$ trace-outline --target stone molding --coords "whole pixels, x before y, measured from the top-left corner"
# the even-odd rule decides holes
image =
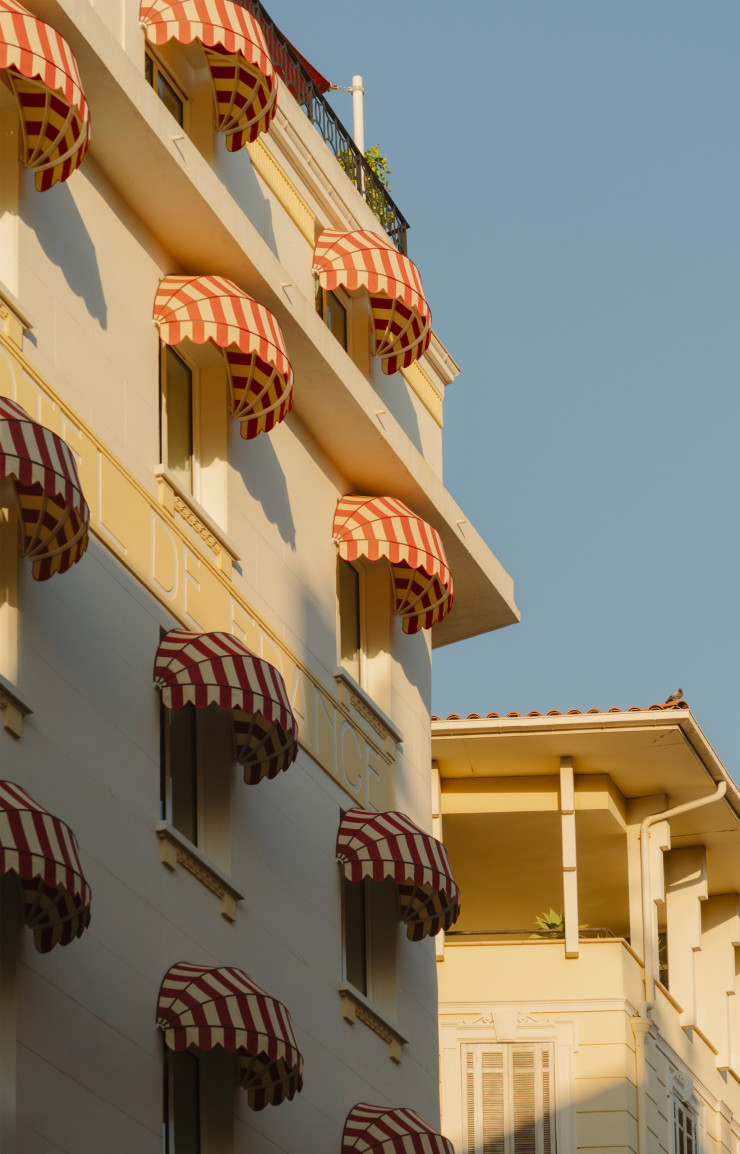
[[[236,902],[242,900],[244,895],[234,887],[229,878],[171,825],[165,821],[159,821],[155,827],[160,846],[162,864],[173,873],[180,864],[221,900],[221,915],[232,924],[236,920]]]
[[[378,1010],[358,991],[350,984],[345,982],[340,985],[339,990],[342,1006],[342,1014],[345,1021],[352,1025],[359,1019],[389,1045],[389,1058],[396,1064],[400,1064],[402,1057],[402,1047],[407,1043],[407,1039],[401,1035],[396,1026]]]

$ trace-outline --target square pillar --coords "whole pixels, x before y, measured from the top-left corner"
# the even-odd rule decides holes
[[[721,1071],[732,1067],[731,1004],[734,1009],[736,969],[735,950],[740,944],[740,900],[736,892],[710,897],[701,904],[701,950],[695,954],[698,1026],[717,1050],[717,1066]]]
[[[665,869],[666,888],[668,964],[670,992],[682,1007],[680,1022],[683,1028],[693,1028],[699,1025],[697,1018],[696,954],[702,948],[701,917],[701,902],[708,899],[705,846],[695,846],[674,850],[666,855]]]
[[[565,958],[577,958],[579,953],[578,889],[577,880],[574,775],[571,757],[560,757],[560,799],[563,889],[563,913],[565,936]]]

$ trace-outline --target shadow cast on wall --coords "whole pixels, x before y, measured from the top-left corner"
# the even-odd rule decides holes
[[[94,244],[66,183],[58,183],[40,195],[31,189],[27,198],[28,210],[24,216],[35,232],[40,247],[50,261],[59,267],[71,291],[83,301],[90,316],[97,320],[103,330],[107,328],[107,307]],[[33,174],[27,173],[27,180],[32,180]]]
[[[244,483],[251,496],[259,502],[267,519],[276,526],[284,542],[295,552],[296,548],[296,530],[292,513],[286,478],[268,434],[262,433],[247,443],[249,449],[240,455],[239,470]]]

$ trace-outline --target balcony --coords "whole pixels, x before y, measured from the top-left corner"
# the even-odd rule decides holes
[[[642,962],[625,939],[611,936],[581,938],[579,945],[580,957],[566,959],[563,941],[523,934],[513,940],[508,934],[446,934],[443,963],[438,967],[440,1011],[445,1013],[445,1003],[457,1003],[463,990],[466,1003],[488,1003],[492,1001],[528,1005],[543,999],[549,1004],[560,1002],[574,1003],[624,999],[636,1013],[643,1000]]]
[[[333,152],[348,178],[358,189],[392,241],[403,255],[407,253],[407,231],[410,226],[388,191],[379,181],[340,120],[325,98],[285,37],[279,30],[258,0],[237,0],[261,25],[275,70],[304,110],[307,116],[327,145]]]

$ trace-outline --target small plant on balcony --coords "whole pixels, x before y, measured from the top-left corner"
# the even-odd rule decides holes
[[[379,185],[390,194],[391,190],[389,180],[391,172],[388,160],[380,154],[378,143],[365,151],[365,160],[379,186],[370,183],[365,189],[365,201],[386,229],[392,221],[393,215]],[[338,162],[353,183],[357,184],[357,167],[355,156],[349,148],[345,148],[336,153]]]
[[[552,906],[548,911],[544,911],[535,917],[535,923],[539,928],[539,932],[533,933],[530,938],[564,938],[565,934],[564,917],[562,912],[557,912]],[[588,923],[580,923],[578,929],[584,929],[588,928]]]

